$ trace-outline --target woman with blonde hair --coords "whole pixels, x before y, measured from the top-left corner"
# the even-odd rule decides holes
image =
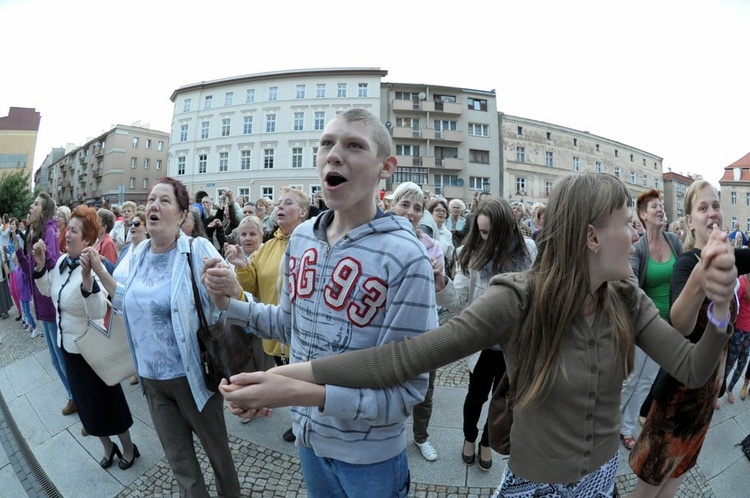
[[[630,465],[639,479],[631,498],[659,497],[664,498],[674,496],[688,471],[695,466],[699,455],[722,389],[727,350],[725,346],[720,352],[718,364],[710,361],[711,371],[706,381],[698,385],[685,385],[668,374],[668,369],[660,371],[652,389],[653,401],[648,416],[630,456]],[[728,239],[727,232],[721,230],[723,216],[718,193],[710,183],[699,179],[689,186],[685,196],[686,223],[688,228],[684,245],[685,251],[677,260],[672,273],[670,294],[671,300],[670,318],[672,325],[692,342],[702,341],[708,333],[707,324],[729,325],[734,322],[736,307],[734,292],[730,295],[729,303],[735,311],[729,316],[716,313],[705,272],[705,260],[714,240],[719,237]],[[726,243],[736,260],[735,273],[744,274],[750,272],[750,252],[746,250],[734,250]]]
[[[135,202],[131,201],[125,201],[122,205],[121,211],[122,215],[122,219],[115,221],[113,227],[110,232],[110,235],[115,244],[118,253],[129,241],[129,236],[130,222],[137,208]]]
[[[695,388],[704,384],[715,367],[729,336],[726,323],[737,274],[726,234],[715,233],[703,253],[700,272],[710,299],[714,301],[705,333],[697,344],[692,344],[660,317],[652,302],[637,285],[630,264],[630,254],[637,237],[631,223],[630,193],[623,182],[610,174],[580,173],[560,177],[551,193],[543,232],[538,242],[538,256],[530,272],[494,276],[483,296],[439,329],[405,341],[282,367],[271,372],[248,373],[232,376],[223,391],[233,413],[248,417],[267,414],[265,408],[303,403],[325,409],[328,386],[309,382],[364,388],[386,388],[499,343],[503,351],[513,392],[514,419],[510,435],[512,450],[496,496],[613,496],[618,465],[620,393],[622,382],[632,369],[634,343],[686,384]]]
[[[70,208],[66,206],[59,206],[56,211],[55,218],[57,225],[57,230],[58,246],[61,253],[67,252],[66,239],[66,235],[68,228],[68,224],[71,214]]]

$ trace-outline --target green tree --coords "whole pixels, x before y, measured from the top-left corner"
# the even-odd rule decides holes
[[[0,216],[5,213],[20,219],[26,217],[30,205],[33,199],[33,194],[30,189],[30,182],[29,175],[23,171],[16,171],[9,173],[4,173],[0,179]]]

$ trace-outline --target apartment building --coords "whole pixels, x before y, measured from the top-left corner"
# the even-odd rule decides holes
[[[119,124],[107,132],[68,152],[49,166],[48,183],[48,191],[59,205],[74,206],[83,203],[97,207],[118,204],[129,200],[139,204],[145,204],[151,188],[156,179],[166,176],[170,134],[142,127]]]
[[[170,98],[174,105],[168,168],[169,174],[183,181],[192,194],[203,189],[216,199],[224,189],[232,189],[236,195],[254,200],[260,197],[276,199],[282,186],[300,188],[311,196],[321,188],[315,165],[319,139],[326,122],[350,107],[362,107],[378,115],[380,107],[380,81],[388,72],[375,68],[333,68],[283,71],[235,77],[183,86],[173,92]]]
[[[473,190],[489,191],[495,195],[501,194],[500,182],[502,169],[502,161],[495,90],[487,91],[466,89],[436,85],[421,85],[402,83],[384,83],[382,87],[381,118],[392,133],[398,160],[398,167],[387,187],[392,188],[405,181],[411,181],[436,194],[451,198],[471,199]]]
[[[31,176],[33,168],[34,156],[38,132],[41,119],[41,114],[32,108],[10,107],[8,115],[0,118],[0,174],[15,171],[23,171]]]
[[[724,173],[722,177],[719,181],[721,188],[721,198],[724,224],[731,229],[734,229],[736,223],[739,223],[741,231],[750,232],[750,153],[749,153],[724,168]]]
[[[663,192],[665,213],[669,223],[676,221],[680,218],[684,217],[685,213],[684,207],[685,201],[685,194],[690,185],[696,180],[701,178],[698,175],[684,174],[672,172],[671,169],[663,174],[663,181],[664,185]]]
[[[505,166],[502,177],[502,195],[511,201],[521,200],[531,204],[539,202],[546,203],[555,181],[559,176],[572,172],[590,171],[610,173],[622,179],[628,187],[633,199],[642,191],[649,188],[662,189],[662,158],[653,154],[613,140],[563,126],[500,113],[502,148]]]
[[[203,189],[216,198],[225,188],[252,200],[262,196],[274,199],[281,186],[296,186],[312,196],[320,187],[314,164],[319,136],[327,121],[351,106],[364,107],[380,117],[392,134],[399,166],[395,174],[380,187],[390,189],[407,180],[448,198],[470,199],[477,189],[513,200],[521,199],[529,203],[546,202],[555,179],[562,174],[578,171],[610,172],[624,179],[634,197],[645,188],[662,189],[662,157],[588,132],[498,112],[495,90],[479,90],[439,85],[385,82],[386,71],[376,68],[333,68],[291,70],[234,77],[182,86],[169,97],[174,104],[168,173],[184,182],[192,193]]]

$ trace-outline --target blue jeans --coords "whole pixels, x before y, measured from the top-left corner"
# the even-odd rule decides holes
[[[46,340],[53,366],[57,372],[64,386],[67,393],[68,400],[72,400],[73,398],[68,382],[66,373],[64,360],[60,349],[57,344],[57,340],[58,330],[55,322],[39,320]]]
[[[311,448],[299,446],[300,460],[308,496],[314,498],[402,498],[407,496],[410,485],[410,477],[407,459],[406,450],[395,457],[384,461],[372,464],[351,464],[330,458],[318,457]]]
[[[28,324],[30,325],[32,331],[36,329],[36,323],[31,312],[30,303],[29,301],[22,301],[22,308],[23,316]]]

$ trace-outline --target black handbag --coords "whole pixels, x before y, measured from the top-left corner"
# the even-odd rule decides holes
[[[212,325],[208,325],[197,286],[195,273],[192,262],[192,238],[191,240],[191,253],[187,254],[190,269],[194,300],[200,323],[197,334],[204,379],[207,388],[213,392],[218,392],[218,387],[222,378],[229,379],[230,376],[243,372],[252,372],[257,370],[250,337],[241,326],[228,324],[222,321]]]

